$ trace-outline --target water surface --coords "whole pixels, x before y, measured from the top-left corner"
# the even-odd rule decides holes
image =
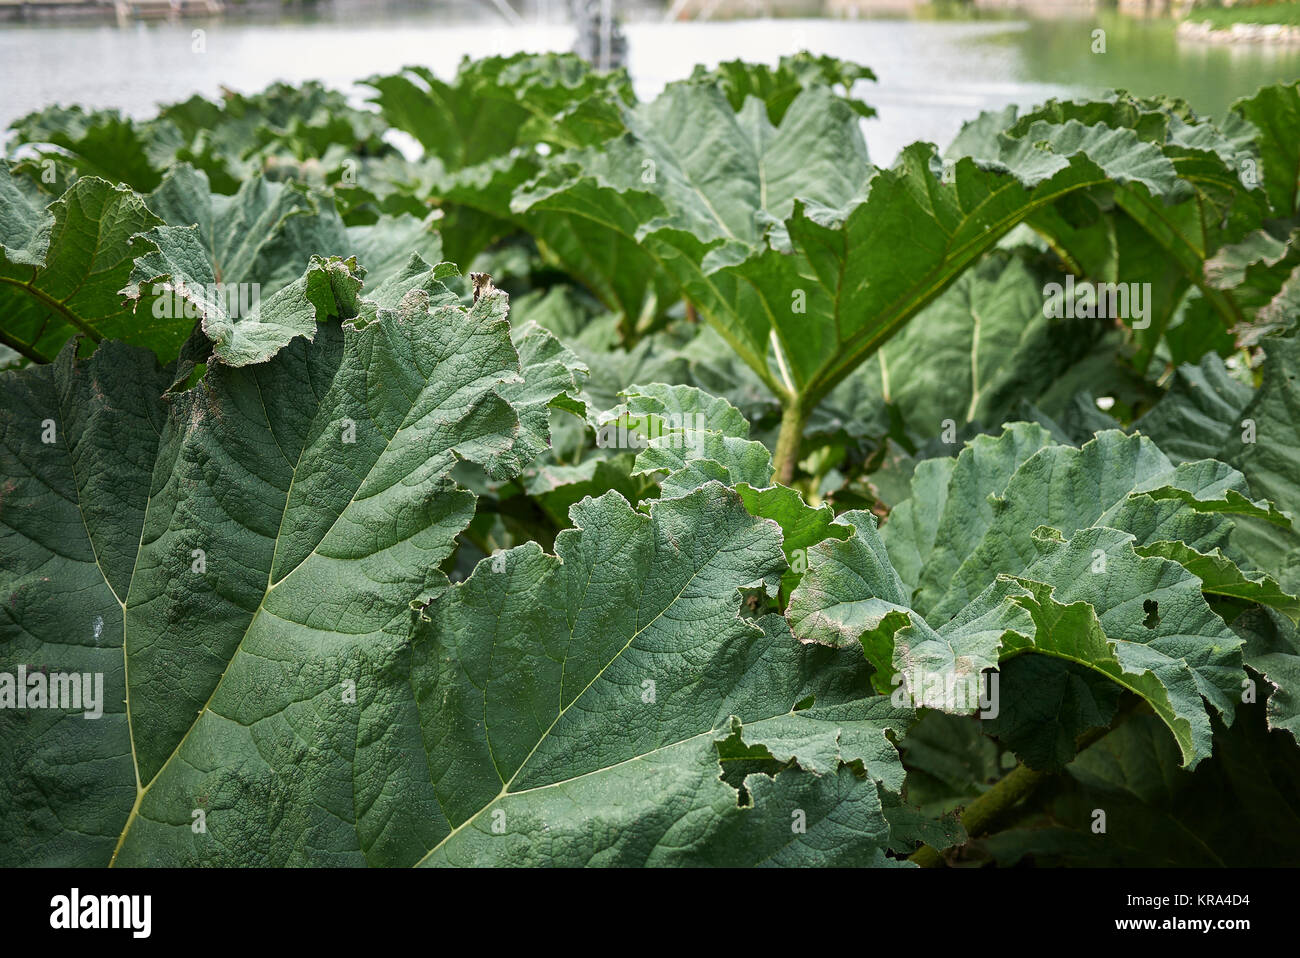
[[[1109,87],[1184,96],[1200,111],[1220,116],[1232,101],[1266,83],[1300,77],[1300,49],[1243,45],[1226,47],[1179,44],[1169,21],[1137,21],[1113,15],[1062,20],[994,19],[757,20],[664,24],[656,12],[643,10],[626,26],[632,75],[639,95],[651,96],[667,81],[688,75],[694,65],[741,57],[768,62],[801,48],[853,59],[873,67],[880,82],[863,85],[858,94],[878,108],[880,116],[865,127],[875,161],[889,161],[903,145],[919,138],[945,144],[966,120],[983,110],[1015,103],[1029,105],[1055,95],[1093,95]],[[223,86],[251,93],[276,80],[320,79],[347,91],[360,103],[367,92],[355,83],[368,75],[419,63],[449,77],[462,56],[569,49],[573,28],[553,18],[527,14],[523,25],[509,26],[485,4],[416,11],[333,12],[256,21],[233,19],[138,23],[29,23],[0,25],[0,125],[51,102],[121,108],[136,116],[150,116],[158,103],[180,100],[195,92],[215,97]],[[1097,28],[1106,30],[1106,52],[1093,53]]]

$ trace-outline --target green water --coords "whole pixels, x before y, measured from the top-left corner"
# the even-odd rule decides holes
[[[1068,22],[1034,22],[1016,44],[1027,74],[1039,82],[1068,84],[1086,88],[1119,87],[1136,93],[1177,95],[1188,100],[1197,110],[1221,116],[1234,100],[1266,84],[1300,78],[1300,47],[1265,44],[1239,44],[1227,45],[1181,42],[1175,38],[1175,25],[1168,20],[1143,21],[1111,13],[1086,20],[1088,29],[1105,29],[1107,53],[1094,55]]]

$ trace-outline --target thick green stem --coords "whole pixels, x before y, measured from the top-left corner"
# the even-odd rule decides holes
[[[962,824],[968,834],[973,837],[986,833],[1004,813],[1032,793],[1047,774],[1019,764],[1016,768],[968,805],[961,816]],[[923,867],[936,867],[944,864],[940,852],[927,845],[922,847],[910,856],[910,860]]]
[[[66,322],[74,327],[97,343],[101,342],[103,337],[95,328],[80,317],[68,307],[66,303],[51,296],[37,287],[11,279],[0,279],[1,282],[17,287],[57,314]]]
[[[1020,764],[988,790],[967,805],[961,816],[962,825],[970,837],[977,837],[992,831],[1007,812],[1020,802],[1030,796],[1050,774]],[[1077,752],[1082,752],[1105,736],[1141,707],[1142,700],[1134,696],[1117,712],[1109,726],[1096,727],[1079,736],[1076,743]],[[922,867],[938,867],[944,864],[941,852],[929,846],[924,845],[910,856],[909,860]]]
[[[803,406],[798,396],[790,396],[783,408],[781,423],[773,459],[773,481],[786,485],[791,484],[798,459],[806,417]]]
[[[50,359],[35,348],[7,334],[4,330],[0,330],[0,344],[6,346],[35,363],[42,364],[50,362]]]

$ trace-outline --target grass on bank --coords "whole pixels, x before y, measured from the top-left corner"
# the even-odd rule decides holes
[[[1228,7],[1195,7],[1188,12],[1186,19],[1192,22],[1209,22],[1215,29],[1226,29],[1237,23],[1256,24],[1277,24],[1295,26],[1300,26],[1300,2],[1280,2]]]

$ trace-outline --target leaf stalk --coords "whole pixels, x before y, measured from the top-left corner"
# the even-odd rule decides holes
[[[781,423],[773,459],[773,481],[787,486],[791,484],[798,459],[806,417],[805,407],[798,395],[789,397],[783,406]]]

